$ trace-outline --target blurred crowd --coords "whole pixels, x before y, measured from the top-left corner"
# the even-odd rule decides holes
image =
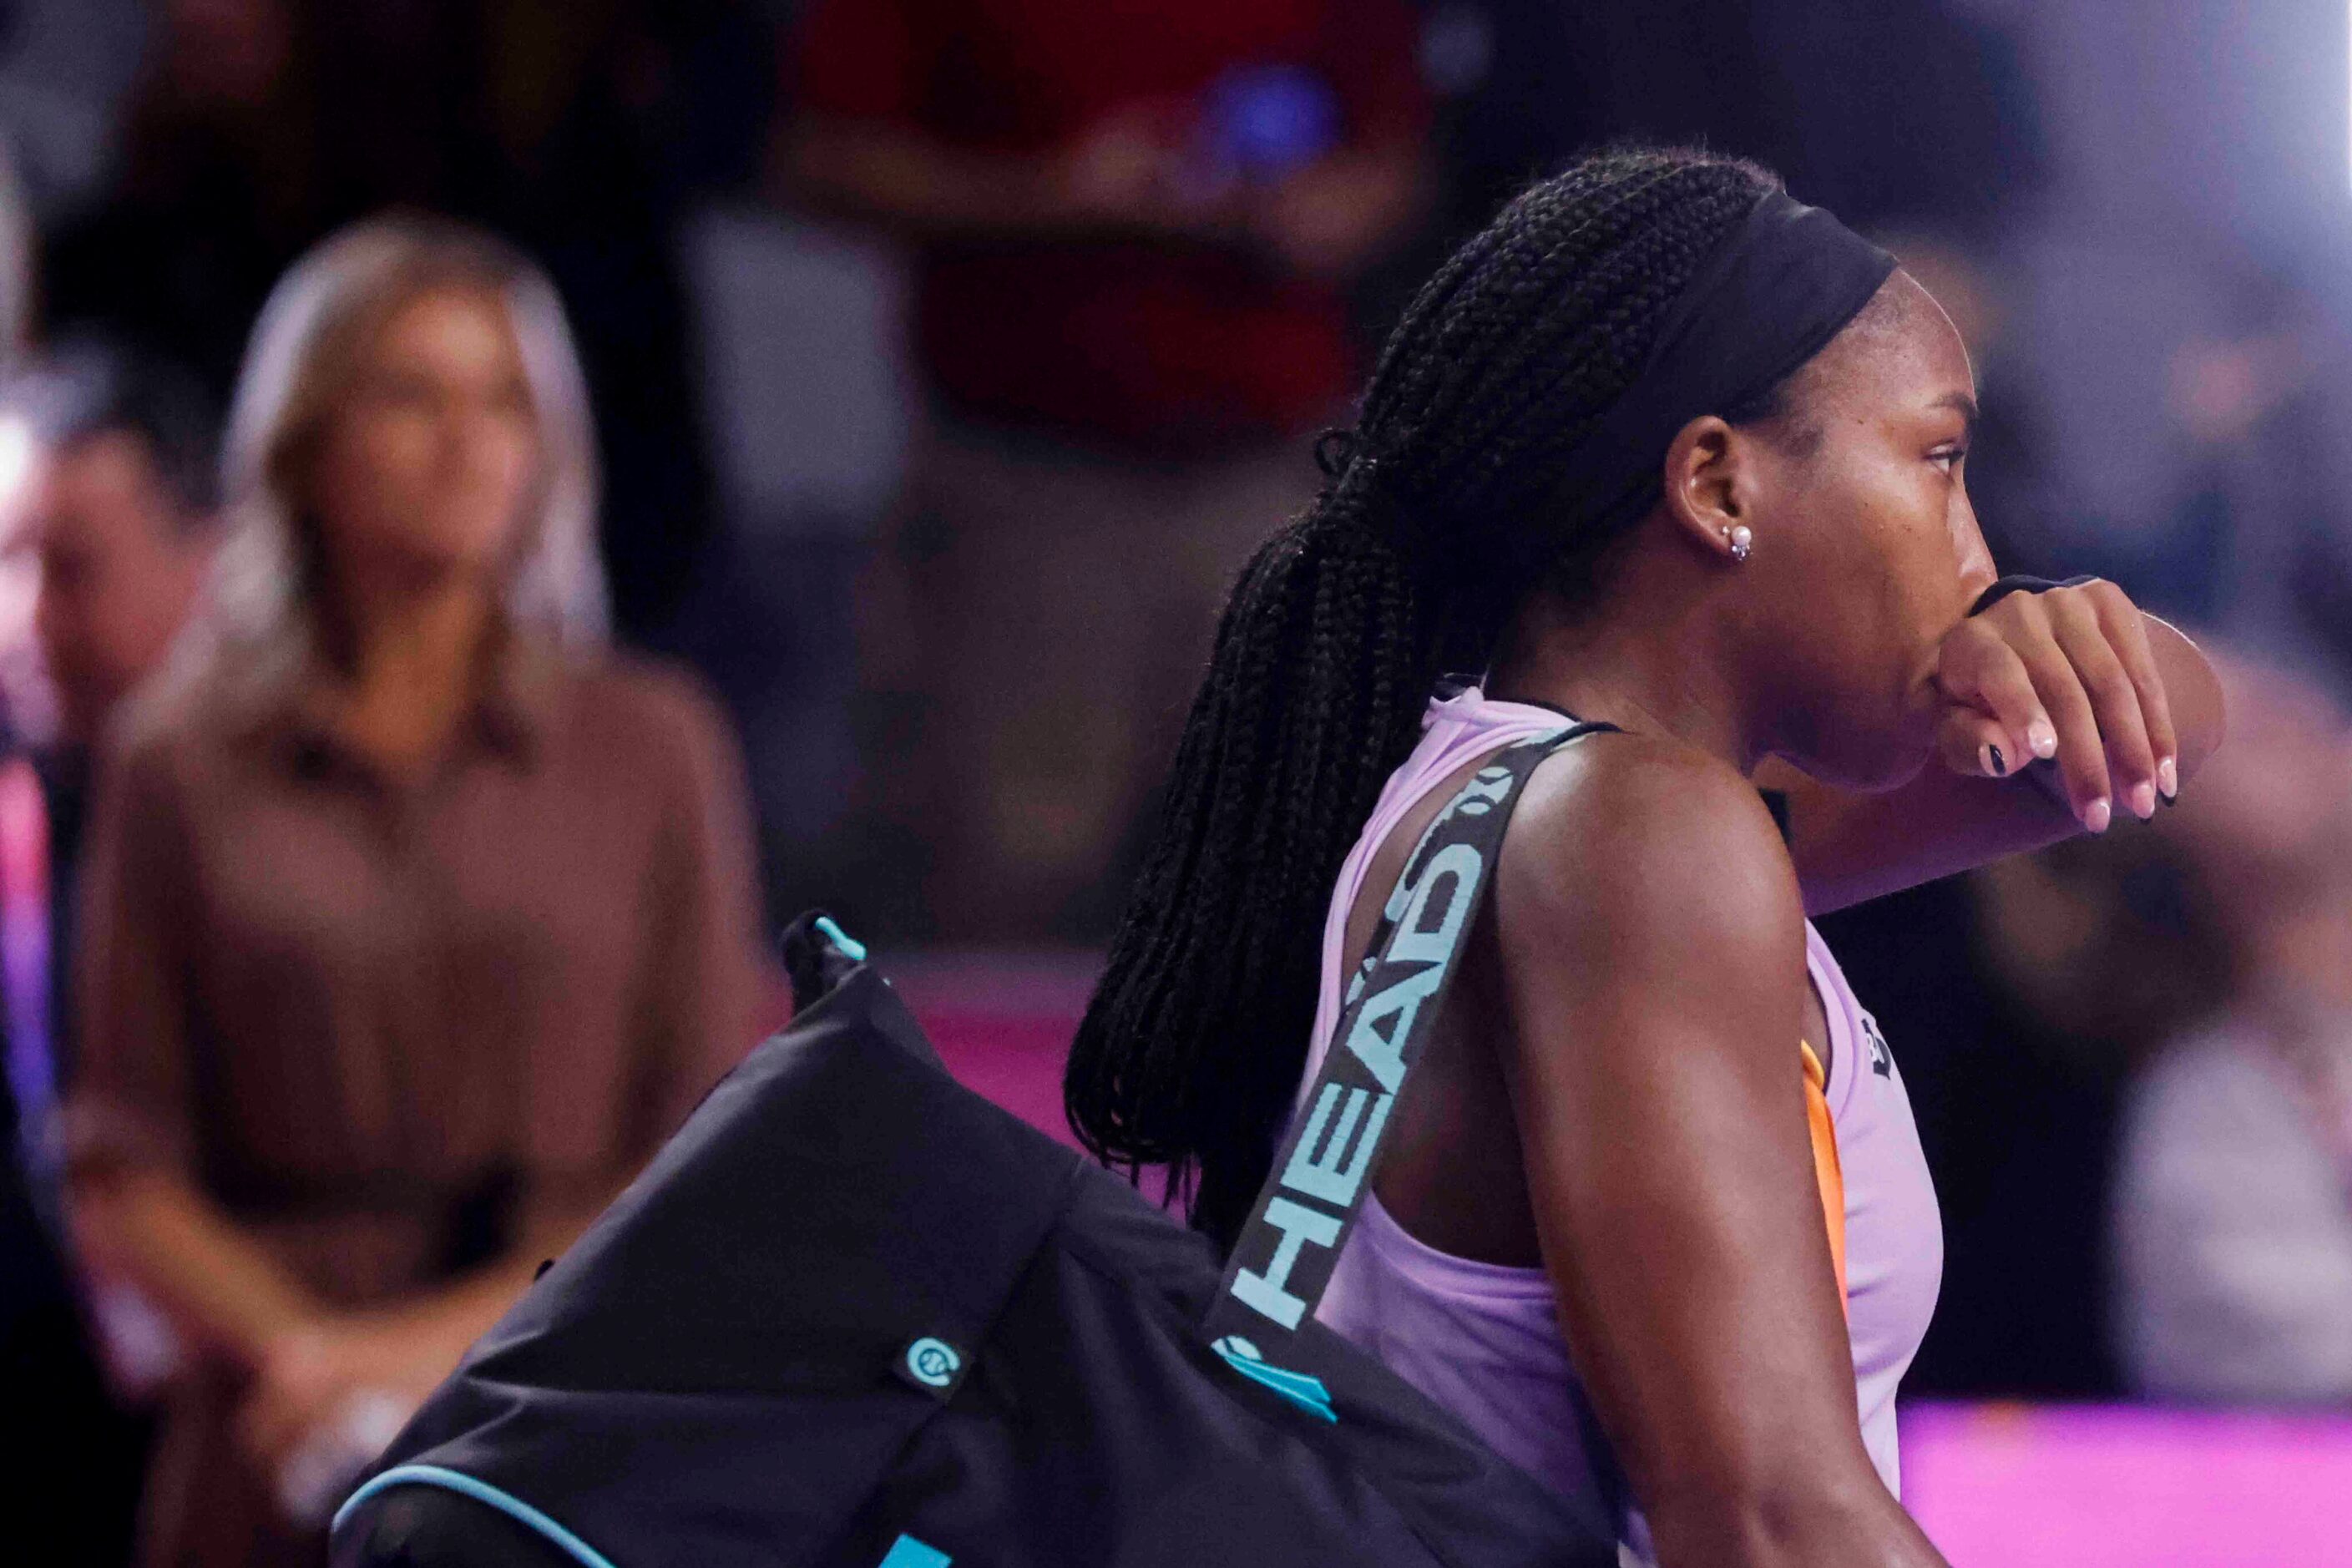
[[[336,1489],[775,1014],[761,917],[819,901],[896,943],[1086,946],[1106,934],[1233,572],[1317,483],[1311,437],[1337,423],[1403,294],[1524,180],[1611,136],[1705,141],[1759,158],[1897,251],[1946,305],[1974,351],[1988,414],[1969,482],[2005,570],[2106,574],[2226,652],[2234,736],[2177,814],[1827,922],[1906,1068],[1950,1237],[1943,1308],[1909,1385],[1916,1393],[2352,1402],[2352,475],[2341,226],[2310,234],[2117,195],[2116,95],[2077,93],[2098,6],[1975,0],[1688,0],[1636,8],[1496,0],[9,0],[0,3],[0,981],[12,1174],[0,1188],[0,1363],[14,1379],[0,1431],[36,1517],[75,1499],[68,1562],[312,1563]]]

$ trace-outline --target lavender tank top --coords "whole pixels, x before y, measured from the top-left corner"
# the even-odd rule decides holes
[[[1619,1513],[1627,1554],[1645,1563],[1651,1556],[1647,1528],[1631,1501],[1581,1387],[1559,1326],[1555,1291],[1545,1270],[1493,1265],[1444,1254],[1414,1239],[1369,1194],[1317,1315],[1463,1420],[1499,1454],[1565,1492],[1595,1496]],[[1857,1002],[1825,943],[1808,922],[1806,962],[1830,1024],[1831,1066],[1826,1091],[1845,1189],[1848,1315],[1862,1432],[1873,1463],[1891,1491],[1901,1491],[1895,1406],[1897,1385],[1924,1337],[1940,1285],[1942,1242],[1939,1213],[1901,1077],[1876,1024]],[[1486,700],[1475,687],[1431,703],[1421,744],[1388,783],[1369,823],[1344,865],[1328,913],[1316,1028],[1301,1090],[1312,1082],[1339,1013],[1346,926],[1373,855],[1418,801],[1474,758],[1561,726],[1560,715],[1542,708]],[[1797,1042],[1790,1041],[1790,1072],[1799,1071]]]

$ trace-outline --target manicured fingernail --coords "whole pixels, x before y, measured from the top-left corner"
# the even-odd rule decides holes
[[[2102,797],[2094,800],[2086,806],[2083,814],[2084,825],[2094,834],[2105,833],[2111,822],[2111,807],[2107,799]]]
[[[2028,726],[2027,738],[2032,750],[2036,757],[2046,760],[2055,755],[2058,740],[2053,729],[2047,721],[2036,720]]]
[[[2133,786],[2130,795],[2131,807],[2137,816],[2145,821],[2153,817],[2157,807],[2158,796],[2154,784],[2144,782]]]
[[[2168,757],[2158,763],[2157,770],[2157,781],[2159,791],[2168,802],[2178,796],[2179,788],[2178,771],[2175,759]]]
[[[1980,763],[1985,772],[1990,775],[1997,778],[2005,776],[2008,771],[2008,765],[2001,751],[1997,745],[1988,743],[1980,750]]]

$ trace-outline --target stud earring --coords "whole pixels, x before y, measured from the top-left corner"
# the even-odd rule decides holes
[[[1729,545],[1731,556],[1736,563],[1743,563],[1750,557],[1753,545],[1752,531],[1745,524],[1727,526],[1723,531]]]

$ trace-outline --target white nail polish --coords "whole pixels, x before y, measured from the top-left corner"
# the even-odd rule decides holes
[[[2098,798],[2090,803],[2084,812],[2083,820],[2089,831],[2095,834],[2104,833],[2111,824],[2111,805],[2105,798]]]

